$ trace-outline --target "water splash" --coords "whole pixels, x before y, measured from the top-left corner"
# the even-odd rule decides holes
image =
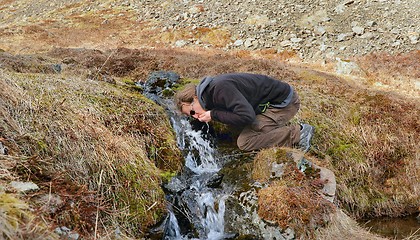
[[[212,173],[217,173],[221,168],[217,161],[218,152],[206,137],[206,133],[201,130],[193,130],[191,124],[187,119],[174,115],[170,118],[177,137],[177,142],[179,147],[185,154],[185,165],[193,174],[185,178],[190,182],[182,194],[177,200],[182,202],[178,205],[187,206],[184,214],[192,217],[191,221],[199,235],[199,239],[217,240],[224,239],[224,224],[225,202],[228,195],[218,190],[208,187],[207,182]],[[171,214],[169,218],[170,226],[167,226],[165,239],[195,239],[185,236],[177,235],[180,231],[175,215]]]

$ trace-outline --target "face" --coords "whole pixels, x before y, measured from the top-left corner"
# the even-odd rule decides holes
[[[182,107],[181,112],[186,115],[189,116],[196,118],[198,118],[198,115],[204,112],[204,110],[201,106],[198,101],[199,100],[195,98],[191,103],[187,103],[187,102],[182,103]]]

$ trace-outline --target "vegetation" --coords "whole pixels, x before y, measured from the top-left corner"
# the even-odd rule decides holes
[[[162,191],[160,187],[160,170],[175,171],[180,169],[182,162],[168,121],[163,110],[124,83],[113,83],[84,78],[82,76],[24,73],[1,71],[1,120],[5,123],[1,128],[1,134],[10,150],[9,155],[28,160],[27,164],[16,166],[10,169],[11,176],[33,181],[40,185],[43,190],[28,198],[33,199],[43,194],[58,194],[65,203],[54,215],[44,216],[59,226],[66,226],[85,234],[92,234],[94,229],[118,228],[132,236],[143,235],[146,228],[160,220],[166,210]],[[67,206],[71,201],[74,207]]]
[[[373,85],[384,72],[379,68],[366,65],[382,56],[359,62],[369,79],[361,85],[353,79],[346,79],[322,72],[285,63],[286,55],[267,52],[251,53],[243,51],[228,53],[211,50],[195,53],[170,49],[151,50],[114,49],[107,52],[85,49],[64,49],[58,48],[41,56],[25,56],[0,53],[1,66],[0,75],[0,140],[9,150],[9,154],[1,157],[0,194],[26,203],[40,218],[35,217],[33,223],[40,223],[39,218],[45,220],[49,228],[56,226],[68,226],[87,237],[105,237],[114,234],[117,228],[128,238],[143,237],[147,228],[156,223],[165,213],[165,202],[160,183],[167,180],[182,167],[182,160],[164,110],[140,94],[134,82],[146,80],[149,72],[159,70],[172,70],[181,75],[185,82],[195,81],[204,76],[228,72],[253,72],[265,74],[290,82],[297,90],[302,100],[302,110],[294,121],[308,122],[316,127],[313,145],[307,157],[318,165],[333,170],[338,181],[336,203],[354,218],[370,216],[400,216],[418,211],[420,177],[418,143],[420,117],[418,99],[376,89]],[[306,212],[290,210],[286,214],[298,214],[293,224],[298,229],[313,234],[313,228],[304,225],[310,214],[330,212],[327,204],[315,205],[321,202],[308,187],[297,188],[284,181],[278,181],[260,192],[261,203],[266,203],[267,209],[260,209],[262,215],[271,214],[269,218],[281,224],[292,215],[272,215],[270,200],[287,205],[302,198],[308,200],[298,204],[314,207]],[[10,195],[7,184],[11,179],[36,182],[42,190],[29,195]],[[55,211],[39,212],[51,206],[36,200],[45,196],[59,196],[62,202]],[[405,61],[413,69],[420,69],[419,62],[406,59],[418,59],[418,51],[393,61]],[[266,181],[263,164],[255,167],[255,179]],[[264,157],[253,161],[269,161],[274,157],[282,157],[281,151],[273,154],[262,151]],[[59,73],[50,67],[59,62],[63,69]],[[402,77],[413,78],[413,71],[401,72]],[[303,180],[291,171],[291,182]],[[26,231],[43,236],[42,231],[20,230]],[[285,192],[289,198],[276,198]],[[19,221],[27,222],[28,217],[22,217]],[[395,63],[394,70],[399,71]]]

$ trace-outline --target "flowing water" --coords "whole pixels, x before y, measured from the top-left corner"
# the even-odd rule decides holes
[[[151,74],[150,85],[141,86],[147,90],[146,95],[166,109],[177,138],[178,146],[185,156],[185,168],[168,183],[163,187],[167,193],[168,211],[169,213],[163,225],[163,237],[158,238],[169,240],[204,239],[210,240],[233,239],[238,235],[225,232],[225,228],[229,226],[231,230],[240,231],[243,235],[258,236],[248,239],[275,239],[279,240],[292,239],[283,234],[281,229],[265,224],[256,213],[254,207],[246,207],[246,202],[255,204],[256,189],[262,187],[244,184],[247,170],[243,170],[245,158],[239,159],[228,150],[230,157],[226,157],[226,153],[220,153],[213,142],[208,125],[192,125],[188,118],[177,115],[172,99],[161,98],[161,93],[177,80],[177,75],[171,72],[159,72]],[[408,236],[420,226],[418,221],[409,218],[401,222],[394,219],[386,221],[374,220],[361,224],[375,232],[386,237],[397,239]],[[223,176],[220,172],[226,164],[231,165],[228,170],[235,173],[226,176],[222,184]],[[229,209],[227,205],[228,200],[232,202],[236,201],[236,209]],[[235,191],[240,192],[237,197],[233,196]],[[240,177],[242,186],[237,185]],[[236,178],[229,182],[226,178]],[[246,199],[245,203],[237,200]],[[225,218],[229,219],[225,223]]]
[[[172,210],[167,221],[164,239],[195,239],[191,235],[195,234],[191,232],[192,228],[197,230],[199,239],[221,239],[225,238],[224,229],[224,223],[225,201],[228,195],[219,189],[215,189],[209,186],[211,182],[212,177],[217,176],[217,172],[221,169],[221,163],[217,161],[218,152],[212,145],[211,141],[207,139],[208,133],[201,130],[194,130],[188,120],[173,114],[171,118],[172,124],[176,134],[178,145],[185,156],[185,168],[181,175],[175,178],[181,186],[182,190],[180,194],[168,197],[172,205],[170,209],[177,208],[178,215]],[[180,225],[177,217],[184,218],[195,225],[190,229],[183,229]],[[202,129],[209,129],[207,126]]]

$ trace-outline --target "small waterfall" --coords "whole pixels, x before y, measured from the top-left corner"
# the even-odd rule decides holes
[[[173,212],[174,211],[169,211],[169,218],[165,227],[165,230],[167,233],[164,239],[167,240],[183,239],[180,233],[180,230],[178,222]]]
[[[190,222],[194,225],[193,228],[198,231],[199,239],[207,239],[211,240],[224,239],[224,223],[225,201],[228,195],[224,193],[219,189],[209,187],[209,181],[221,168],[217,161],[217,150],[212,145],[210,140],[205,138],[207,133],[200,130],[193,130],[190,123],[186,118],[175,115],[171,116],[171,121],[176,134],[179,147],[185,154],[185,166],[188,170],[183,172],[177,179],[184,179],[186,183],[186,187],[179,196],[175,196],[176,208],[180,209],[181,215],[188,216]],[[165,232],[165,239],[198,239],[193,237],[178,235],[181,231],[174,213],[172,211],[168,221],[172,224],[167,224]],[[178,225],[178,229],[174,228]]]
[[[213,240],[224,239],[224,224],[225,202],[229,194],[224,193],[220,185],[223,176],[219,175],[218,172],[221,168],[221,163],[218,163],[218,154],[217,150],[213,145],[208,131],[209,126],[205,125],[199,130],[194,129],[189,120],[184,116],[177,114],[176,108],[172,100],[162,96],[178,81],[179,77],[176,73],[159,71],[151,73],[148,80],[139,86],[144,89],[143,94],[166,109],[177,138],[177,142],[180,149],[184,153],[185,165],[183,171],[173,178],[164,188],[167,193],[168,208],[169,212],[164,225],[164,234],[163,239],[171,240],[194,239],[204,239]]]

